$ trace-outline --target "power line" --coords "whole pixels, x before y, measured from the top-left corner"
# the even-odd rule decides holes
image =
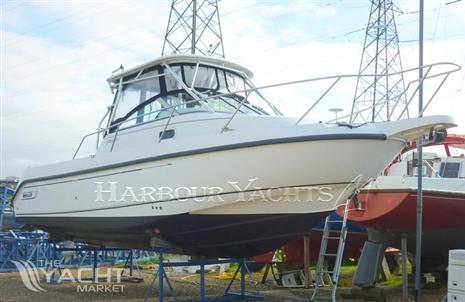
[[[110,34],[100,36],[93,39],[81,41],[80,43],[67,45],[69,47],[73,47],[78,46],[78,44],[99,42],[107,40],[112,37],[121,33],[121,31],[115,30]],[[41,56],[25,61],[21,62],[21,63],[9,66],[9,68],[15,68],[30,64],[31,63],[45,60],[51,57],[53,57],[49,55],[45,56]],[[132,27],[126,27],[120,28],[129,31],[136,29],[142,28],[142,27],[146,28],[145,24],[144,26],[139,25],[138,26]]]
[[[439,38],[445,39],[452,38],[462,37],[465,36],[465,33],[457,33],[459,34],[454,34],[438,36],[438,37],[425,38],[424,41],[433,41],[433,42]],[[410,40],[405,40],[399,41],[402,43],[412,43],[420,41],[417,39],[408,39]]]
[[[346,37],[362,31],[366,30],[366,26],[360,26],[344,32],[340,34],[329,35],[327,34],[311,37],[308,39],[320,42],[331,40],[334,40],[341,37]],[[51,68],[52,70],[60,67],[74,62],[78,62],[84,60],[93,56],[98,56],[107,52],[105,51],[96,54],[84,57],[80,57],[58,64],[52,66]],[[90,40],[90,42],[102,41],[117,33],[113,33],[108,35],[99,37],[96,39]],[[268,51],[276,49],[280,49],[292,46],[298,43],[290,43],[284,46],[271,48],[264,51]],[[35,71],[20,78],[26,78],[36,74],[39,72],[44,73],[51,69],[48,69],[46,70]],[[34,59],[29,61],[14,65],[13,67],[17,67],[21,65],[27,64],[33,61],[37,61],[38,57]],[[137,43],[135,42],[131,42],[114,49],[119,50],[125,49],[125,46]],[[406,21],[404,22],[399,22],[398,27],[411,23],[417,21]],[[401,43],[408,43],[413,42],[416,40],[402,40]],[[44,56],[39,58],[40,60],[44,60],[52,56]],[[448,15],[448,17],[453,16],[460,15],[462,14],[456,14],[452,15]],[[461,34],[455,36],[461,36]],[[299,44],[303,44],[300,41]]]
[[[14,33],[18,35],[14,38],[4,41],[9,45],[15,45],[24,41],[23,39],[27,39],[30,37],[26,35],[28,34],[38,32],[44,33],[45,32],[49,32],[60,28],[64,24],[76,24],[81,22],[93,16],[97,15],[106,10],[107,9],[100,9],[95,11],[86,9],[73,13],[69,14],[65,16],[40,25],[29,29],[23,32],[19,33]],[[74,21],[69,20],[70,17],[75,17],[81,15],[87,11],[93,11],[92,13],[87,15]]]
[[[35,27],[30,28],[22,32],[16,34],[20,35],[24,35],[33,32],[38,31],[43,28],[45,28],[51,25],[64,20],[73,16],[81,14],[83,11],[87,11],[86,10],[85,8],[84,10],[66,15],[65,16],[39,25]],[[17,39],[13,38],[6,41],[6,42],[10,42],[15,40]]]
[[[463,0],[456,0],[454,1],[453,1],[445,3],[445,5],[449,5],[457,3]]]
[[[43,74],[48,73],[57,69],[65,65],[67,65],[83,61],[87,59],[89,59],[97,57],[105,54],[109,52],[106,50],[94,54],[82,57],[79,57],[75,59],[64,62],[59,64],[53,65],[45,70],[42,69],[36,70],[23,76],[17,77],[14,78],[16,79],[25,79],[34,76],[39,73]],[[135,44],[140,44],[139,40],[136,42],[132,42],[124,44],[122,46],[114,48],[111,50],[130,50],[127,46]],[[19,93],[3,99],[4,100],[15,98],[15,97],[23,95],[30,94],[30,92],[25,92],[23,93]],[[153,36],[156,38],[162,38],[162,36]]]
[[[440,16],[441,12],[442,4],[442,0],[438,0],[440,1],[438,11],[436,18],[435,25],[433,33],[433,39],[432,52],[434,49],[436,38],[437,31],[439,23]]]

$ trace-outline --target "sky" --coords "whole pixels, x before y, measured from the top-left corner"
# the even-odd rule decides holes
[[[0,177],[15,175],[20,177],[26,167],[42,165],[71,159],[82,137],[94,130],[113,98],[105,79],[122,64],[127,68],[154,59],[160,55],[171,3],[171,0],[149,1],[50,0],[42,1],[1,0],[1,82]],[[220,0],[220,12],[226,58],[247,67],[255,73],[254,81],[257,86],[318,76],[337,74],[354,74],[358,72],[370,6],[370,0],[293,0],[281,1],[247,0]],[[465,66],[465,1],[441,0],[425,0],[425,63],[450,62]],[[403,68],[415,68],[418,64],[418,0],[400,0],[397,6],[396,18]],[[426,114],[449,114],[455,117],[460,126],[452,132],[465,133],[464,74],[462,70],[451,75]],[[267,96],[286,114],[299,115],[311,104],[302,87],[266,91]],[[356,87],[343,84],[340,93],[350,103]]]

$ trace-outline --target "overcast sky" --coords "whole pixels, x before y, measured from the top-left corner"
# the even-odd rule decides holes
[[[171,0],[155,1],[11,1],[2,1],[1,34],[2,65],[1,98],[2,112],[0,177],[12,175],[21,176],[24,168],[70,159],[83,135],[93,131],[112,99],[105,79],[121,64],[128,68],[160,56]],[[370,0],[255,1],[251,0],[221,0],[220,11],[227,59],[248,67],[255,73],[255,84],[260,85],[315,76],[342,73],[357,73],[370,6]],[[451,61],[465,66],[465,1],[436,0],[426,1],[425,38],[425,62]],[[404,69],[418,65],[417,50],[417,38],[418,0],[404,0],[399,3],[400,12],[396,13]],[[453,132],[465,132],[464,100],[464,72],[460,71],[449,78],[439,97],[442,105],[433,106],[428,113],[446,113],[454,115],[461,125]],[[278,99],[278,107],[288,114],[295,114],[305,109],[305,103],[291,100],[303,97],[294,91],[273,93]],[[346,99],[353,98],[353,91]]]

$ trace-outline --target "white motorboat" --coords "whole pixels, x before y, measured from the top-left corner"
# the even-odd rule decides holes
[[[81,239],[93,244],[119,247],[148,248],[159,245],[175,248],[184,253],[216,257],[230,257],[256,255],[276,248],[307,231],[352,194],[354,189],[378,174],[412,139],[429,132],[454,126],[452,118],[445,116],[433,116],[386,122],[351,125],[344,123],[306,123],[304,118],[310,110],[299,119],[286,117],[253,86],[251,71],[223,59],[194,55],[172,55],[163,57],[129,70],[122,70],[107,79],[116,96],[104,119],[108,124],[82,141],[93,135],[97,136],[97,152],[91,156],[45,166],[27,169],[14,199],[14,208],[18,221],[50,232],[54,238],[62,240]],[[262,102],[260,106],[254,104],[254,97]],[[343,76],[327,77],[338,81]]]

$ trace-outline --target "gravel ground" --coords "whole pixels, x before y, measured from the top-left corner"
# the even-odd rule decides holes
[[[59,284],[47,284],[42,281],[40,285],[46,292],[34,292],[27,289],[21,280],[19,273],[0,273],[0,301],[33,301],[42,302],[65,301],[142,301],[149,289],[153,279],[153,271],[143,270],[135,273],[134,277],[142,277],[144,281],[138,282],[131,280],[120,283],[99,283],[103,285],[124,285],[123,290],[118,286],[118,292],[78,292],[78,284],[70,282]],[[263,285],[256,282],[261,279],[261,274],[255,273],[247,281],[248,291],[253,292],[259,291],[265,297],[264,301],[281,302],[287,302],[308,301],[312,291],[311,289],[284,289],[274,286],[272,280]],[[198,286],[199,280],[198,275],[168,273],[178,299],[184,301],[198,298]],[[221,277],[216,273],[207,274],[206,283],[207,295],[221,295],[230,280]],[[425,289],[422,301],[427,302],[439,302],[446,291],[442,289]],[[397,287],[380,289],[390,298],[386,301],[401,302],[401,289]],[[338,293],[345,297],[352,291],[348,288],[341,288]],[[339,297],[338,301],[356,302],[369,300],[360,300]],[[156,301],[157,290],[156,286],[149,301]],[[239,282],[234,282],[234,289],[239,289]],[[76,270],[71,270],[72,274],[76,276]],[[172,301],[170,298],[165,301]]]

